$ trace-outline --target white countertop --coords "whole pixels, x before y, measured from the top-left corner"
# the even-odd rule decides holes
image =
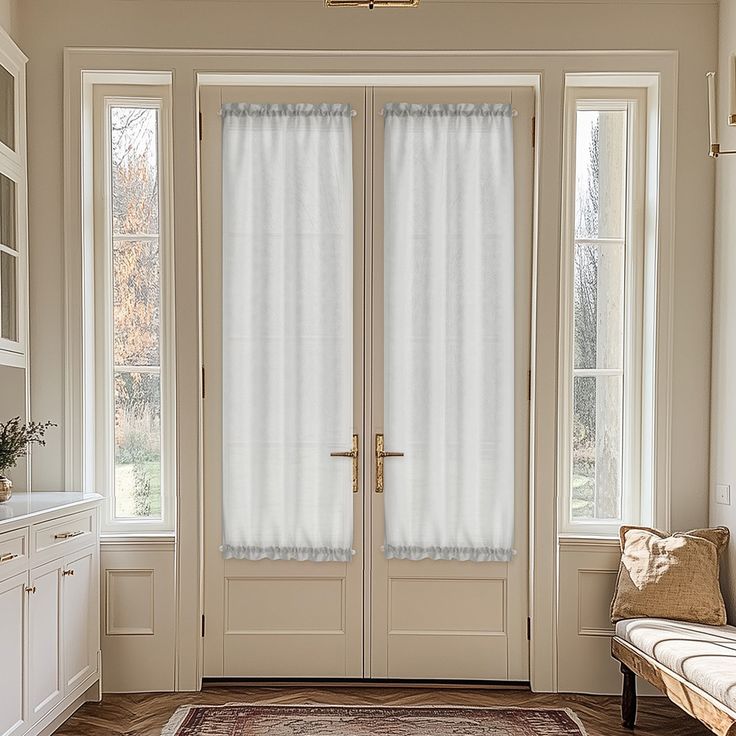
[[[0,532],[7,528],[21,526],[27,523],[34,523],[42,517],[48,518],[56,515],[60,516],[99,503],[103,498],[100,494],[92,493],[68,492],[34,492],[30,493],[14,493],[9,500],[0,504]]]

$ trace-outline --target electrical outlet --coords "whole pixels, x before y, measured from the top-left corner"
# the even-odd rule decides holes
[[[716,503],[724,505],[730,505],[730,485],[724,484],[716,484]]]

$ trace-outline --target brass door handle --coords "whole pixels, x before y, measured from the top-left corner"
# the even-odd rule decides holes
[[[404,457],[404,452],[390,452],[384,450],[384,434],[376,434],[375,443],[376,475],[376,493],[383,493],[384,489],[384,467],[383,460],[387,457]]]
[[[0,563],[8,562],[13,560],[19,557],[21,555],[14,553],[7,553],[0,555]]]
[[[25,591],[30,594],[35,594],[36,592],[36,586],[31,586],[33,587],[25,587]]]
[[[66,569],[68,570],[63,570],[62,575],[63,576],[74,576],[75,572],[74,569]]]
[[[359,438],[357,434],[352,434],[352,450],[341,452],[331,452],[330,457],[345,457],[352,458],[352,489],[353,493],[358,493],[359,461]]]

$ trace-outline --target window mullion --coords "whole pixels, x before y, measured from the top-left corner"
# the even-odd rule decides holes
[[[159,240],[160,236],[157,234],[150,234],[136,233],[132,234],[126,233],[119,233],[111,235],[113,242],[150,242]]]
[[[137,373],[160,374],[162,369],[157,365],[132,365],[120,364],[122,365],[114,364],[114,372],[119,373]]]

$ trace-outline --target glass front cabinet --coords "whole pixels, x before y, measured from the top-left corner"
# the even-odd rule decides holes
[[[0,365],[26,366],[26,342],[28,313],[27,294],[27,186],[25,100],[25,66],[27,59],[7,34],[0,28]]]

